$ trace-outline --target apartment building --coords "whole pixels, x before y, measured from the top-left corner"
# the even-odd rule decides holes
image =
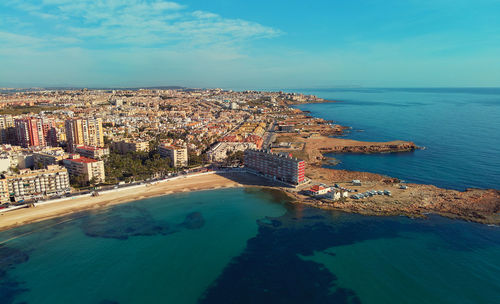
[[[66,138],[68,145],[68,149],[70,152],[74,152],[77,146],[87,146],[104,147],[104,136],[101,117],[96,119],[72,119],[66,120],[65,124]]]
[[[43,124],[41,120],[36,118],[24,118],[22,119],[15,119],[15,126],[17,137],[17,144],[23,147],[46,146],[45,137],[43,131]]]
[[[48,195],[62,194],[70,191],[70,187],[68,171],[62,167],[57,165],[47,166],[47,169],[34,170],[24,169],[17,173],[13,173],[5,174],[3,180],[7,183],[9,196],[13,198],[16,201],[38,198]]]
[[[121,154],[125,154],[129,152],[137,152],[141,151],[148,152],[149,150],[149,142],[145,141],[144,141],[143,141],[121,140],[123,141],[119,141],[113,142],[111,146],[113,151],[117,151],[116,152]]]
[[[207,153],[207,159],[213,162],[219,162],[225,160],[227,157],[228,153],[232,153],[240,151],[244,151],[248,149],[254,149],[258,147],[254,143],[248,142],[220,142],[211,148]]]
[[[45,143],[47,146],[51,146],[55,147],[58,146],[58,134],[55,122],[53,120],[45,118],[41,118],[42,128]]]
[[[2,204],[10,202],[10,197],[8,183],[6,179],[0,179],[0,204]]]
[[[94,159],[102,159],[104,156],[109,155],[109,148],[90,146],[77,146],[75,150],[75,152],[81,155],[82,156]]]
[[[188,164],[188,157],[187,148],[183,147],[179,147],[171,145],[165,143],[163,143],[158,146],[158,151],[162,157],[169,157],[171,160],[172,167],[186,167]]]
[[[63,160],[63,164],[66,168],[71,176],[83,176],[86,181],[90,181],[94,178],[96,182],[100,183],[105,181],[105,176],[104,161],[100,160],[93,159],[81,156],[78,154],[71,154],[69,158]]]
[[[61,164],[62,160],[68,157],[68,155],[62,148],[58,147],[48,148],[33,153],[33,162],[36,168],[44,168],[50,165]]]
[[[16,138],[14,118],[10,115],[0,115],[0,142],[3,144],[14,143]]]
[[[297,185],[305,181],[305,162],[303,161],[285,154],[279,153],[274,153],[264,150],[252,150],[250,149],[245,151],[244,159],[244,163],[246,167],[259,173],[278,180]]]

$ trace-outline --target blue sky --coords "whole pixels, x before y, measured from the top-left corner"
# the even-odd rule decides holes
[[[158,0],[1,0],[0,8],[0,86],[137,86],[180,85],[194,87],[253,88],[293,88],[346,86],[389,87],[500,86],[500,0],[397,0],[304,1],[284,0],[223,1],[219,0],[164,1]]]

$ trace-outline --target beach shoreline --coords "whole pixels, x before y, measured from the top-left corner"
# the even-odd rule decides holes
[[[155,197],[167,196],[171,194],[232,188],[244,188],[257,187],[271,189],[280,191],[288,197],[293,204],[301,204],[315,208],[361,214],[371,216],[403,216],[423,218],[429,213],[446,217],[485,224],[500,224],[500,217],[495,215],[492,211],[500,202],[500,193],[495,190],[470,189],[464,192],[453,190],[441,189],[431,185],[424,185],[408,184],[409,190],[397,190],[399,180],[372,173],[330,169],[314,167],[312,177],[322,171],[324,175],[331,174],[328,179],[338,180],[342,184],[347,186],[348,181],[354,177],[364,179],[370,187],[384,187],[392,190],[394,196],[390,197],[371,198],[363,201],[344,200],[331,202],[326,202],[299,194],[297,191],[308,186],[303,185],[297,189],[293,189],[279,186],[272,181],[256,175],[250,174],[243,170],[212,172],[182,176],[157,182],[153,184],[146,184],[102,192],[99,196],[92,196],[86,195],[64,200],[54,200],[40,203],[34,207],[0,212],[0,232],[21,226],[69,215],[84,211],[107,208],[115,205],[129,203]],[[471,200],[475,202],[467,209]],[[419,198],[415,193],[421,194]]]
[[[114,191],[108,191],[97,196],[92,196],[86,195],[64,200],[56,200],[40,203],[31,208],[22,208],[14,210],[0,212],[0,231],[8,230],[17,227],[29,224],[88,210],[98,209],[131,202],[178,193],[186,193],[196,191],[257,186],[266,186],[265,181],[260,181],[258,177],[252,175],[239,172],[210,172],[189,176],[183,176],[177,179],[167,180],[153,184],[147,184],[125,188]]]
[[[460,191],[439,188],[432,185],[402,183],[399,179],[374,173],[322,168],[326,153],[369,153],[408,152],[420,148],[411,142],[397,140],[388,142],[365,142],[327,136],[332,131],[312,129],[303,134],[281,133],[277,141],[293,142],[290,148],[275,148],[275,152],[286,152],[306,161],[309,165],[306,176],[316,183],[332,184],[337,183],[346,188],[352,188],[351,180],[362,180],[363,186],[355,190],[359,193],[373,189],[380,190],[389,189],[394,194],[390,197],[380,196],[356,200],[349,198],[337,201],[322,200],[298,194],[299,190],[307,190],[308,185],[302,185],[293,190],[283,187],[264,178],[249,174],[240,169],[184,175],[160,181],[100,192],[98,196],[85,195],[76,197],[59,199],[35,204],[36,208],[24,208],[10,211],[0,210],[0,231],[6,230],[28,224],[87,210],[97,209],[130,202],[177,193],[240,187],[265,187],[281,191],[287,195],[294,203],[307,205],[313,207],[376,216],[402,215],[412,217],[424,217],[427,213],[486,224],[500,224],[500,191],[492,189],[471,189]],[[327,127],[337,132],[331,125]]]

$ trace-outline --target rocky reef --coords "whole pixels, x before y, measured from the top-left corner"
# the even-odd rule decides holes
[[[156,220],[147,209],[131,205],[124,205],[115,207],[116,212],[110,214],[105,212],[94,214],[87,216],[82,220],[81,227],[83,231],[87,236],[92,237],[111,238],[121,240],[125,240],[130,237],[139,236],[145,236],[166,235],[178,232],[182,229],[201,229],[205,224],[205,220],[200,212],[194,212],[187,214],[183,222],[179,224],[173,225],[167,222]]]
[[[0,303],[14,303],[16,296],[28,290],[24,287],[24,283],[9,277],[8,272],[16,267],[16,265],[27,262],[29,259],[28,253],[12,247],[8,247],[4,244],[0,244]]]

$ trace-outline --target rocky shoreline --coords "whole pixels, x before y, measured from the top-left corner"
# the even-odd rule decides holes
[[[425,217],[429,212],[447,217],[487,224],[500,224],[500,191],[493,189],[469,189],[465,191],[442,189],[432,185],[426,185],[402,183],[399,179],[372,173],[322,168],[323,164],[334,159],[324,155],[330,153],[391,153],[412,152],[418,149],[423,149],[413,142],[399,140],[387,142],[365,142],[329,136],[338,136],[343,134],[348,127],[333,124],[295,109],[297,116],[290,120],[296,124],[297,133],[281,133],[277,140],[279,146],[272,151],[290,153],[297,158],[304,159],[308,165],[306,176],[316,183],[323,183],[329,185],[336,183],[346,188],[350,188],[359,192],[375,189],[388,189],[392,192],[391,196],[375,196],[358,200],[350,198],[335,201],[316,199],[300,194],[296,191],[285,190],[295,201],[319,208],[339,210],[369,215],[404,215],[412,217]],[[363,187],[353,187],[351,181],[356,179],[362,181]]]
[[[327,103],[335,103],[340,102],[342,101],[335,100],[331,100],[315,97],[317,98],[305,100],[292,100],[288,99],[283,101],[285,105],[293,105],[308,104]]]
[[[320,150],[325,153],[358,153],[362,154],[377,153],[385,153],[406,152],[410,152],[420,148],[412,142],[402,142],[400,143],[390,143],[372,144],[372,145],[365,143],[360,145],[344,146],[332,146],[325,148],[321,148]]]
[[[313,198],[300,194],[296,191],[285,191],[297,202],[323,209],[339,210],[367,215],[386,216],[404,215],[411,217],[424,217],[429,213],[437,214],[442,216],[486,224],[500,225],[500,191],[493,189],[469,189],[462,191],[444,189],[431,185],[402,183],[399,179],[372,173],[330,169],[313,166],[308,171],[308,177],[317,182],[322,182],[326,184],[336,183],[343,187],[354,190],[359,193],[374,189],[387,189],[391,191],[392,196],[375,196],[357,200],[350,198],[346,198],[336,201]],[[353,186],[351,182],[354,178],[361,180],[363,186]],[[400,189],[403,184],[406,189]]]
[[[299,134],[287,133],[280,136],[277,140],[279,146],[272,150],[278,152],[287,152],[298,158],[303,159],[309,164],[319,164],[327,159],[323,154],[334,153],[357,153],[361,154],[378,153],[412,152],[420,148],[415,143],[407,141],[373,142],[365,142],[341,138],[325,136],[320,134],[312,136]],[[293,143],[286,146],[282,145],[281,143]],[[338,129],[335,128],[333,132],[339,133]]]

